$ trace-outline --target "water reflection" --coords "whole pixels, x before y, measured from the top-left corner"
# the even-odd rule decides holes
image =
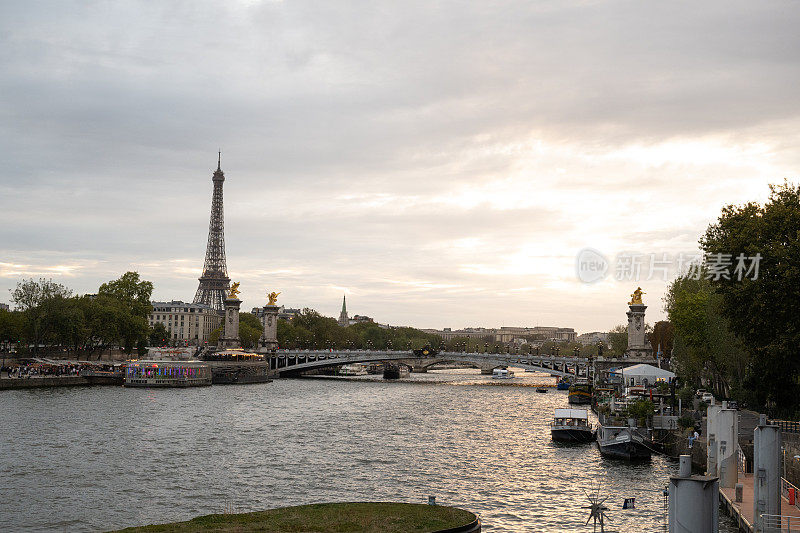
[[[59,531],[93,531],[184,519],[224,510],[227,501],[239,512],[321,501],[385,500],[423,502],[432,494],[440,503],[462,506],[480,514],[487,531],[548,531],[591,530],[584,526],[588,514],[583,490],[600,482],[614,529],[621,531],[656,531],[665,529],[663,499],[660,493],[676,466],[673,461],[657,456],[647,463],[631,464],[604,460],[594,445],[567,446],[551,442],[548,424],[554,408],[568,405],[564,390],[540,394],[531,386],[490,386],[492,379],[469,369],[413,374],[410,381],[387,383],[378,378],[281,380],[260,385],[154,390],[105,387],[3,392],[0,398],[5,429],[0,437],[0,463],[2,471],[0,530]],[[553,378],[521,374],[515,385],[537,385]],[[626,512],[621,509],[624,497],[636,497],[637,509]]]

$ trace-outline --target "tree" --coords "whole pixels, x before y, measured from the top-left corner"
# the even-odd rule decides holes
[[[774,412],[792,413],[800,409],[800,323],[797,319],[797,310],[800,304],[800,186],[785,182],[779,186],[771,186],[768,201],[763,205],[753,202],[738,206],[730,205],[725,207],[716,223],[709,226],[700,243],[707,256],[716,262],[729,261],[733,267],[727,276],[719,275],[712,276],[711,285],[721,297],[721,311],[729,322],[730,330],[739,337],[752,355],[748,376],[748,388],[753,391],[756,401]],[[743,270],[738,267],[751,268],[758,264],[758,272]],[[759,262],[747,259],[761,257]]]
[[[148,281],[141,280],[138,272],[127,272],[118,279],[102,284],[99,289],[97,298],[103,303],[114,305],[112,301],[116,302],[118,333],[126,352],[131,352],[134,346],[139,346],[149,336],[148,315],[153,311],[150,301],[154,285]]]
[[[628,337],[627,326],[620,324],[611,329],[608,333],[608,339],[613,355],[620,356],[627,350],[628,344]]]
[[[673,362],[676,367],[678,375],[687,382],[699,387],[701,378],[707,379],[716,396],[729,397],[732,390],[739,390],[742,385],[748,360],[748,355],[741,342],[734,333],[730,331],[728,321],[722,313],[722,299],[705,275],[695,276],[684,275],[672,282],[665,297],[665,309],[674,328]]]
[[[43,278],[41,278],[37,281],[30,279],[17,283],[16,289],[12,293],[12,297],[17,309],[24,312],[35,308],[45,301],[55,297],[68,298],[72,296],[72,291],[65,286]]]
[[[250,313],[242,313],[239,317],[239,337],[244,348],[249,349],[257,348],[259,338],[260,338],[263,331],[263,326],[260,320],[254,315]]]
[[[33,344],[34,353],[38,352],[39,347],[45,343],[52,334],[54,307],[60,307],[63,300],[71,297],[72,293],[67,287],[49,280],[42,278],[37,281],[32,279],[19,282],[11,295],[17,309],[23,313],[24,321],[22,333],[25,341]],[[53,306],[54,300],[60,301]]]
[[[674,326],[668,321],[659,321],[654,325],[652,333],[648,334],[648,339],[655,353],[656,353],[660,350],[664,357],[669,358],[673,348]]]
[[[164,324],[160,322],[156,322],[150,329],[148,337],[151,346],[157,346],[166,344],[166,343],[169,338],[169,333],[166,328]]]

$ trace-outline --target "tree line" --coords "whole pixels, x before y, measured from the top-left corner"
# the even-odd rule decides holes
[[[16,308],[12,311],[0,310],[0,342],[22,354],[45,355],[51,353],[66,352],[89,357],[110,347],[120,346],[130,354],[136,347],[142,355],[151,330],[148,324],[148,316],[152,309],[150,301],[153,288],[152,282],[141,280],[137,272],[127,272],[117,279],[101,284],[96,294],[74,296],[71,290],[63,285],[46,279],[24,280],[18,283],[11,296]]]
[[[775,416],[795,417],[800,415],[800,255],[800,186],[786,183],[771,186],[768,200],[762,204],[755,202],[724,207],[717,221],[711,224],[699,241],[705,260],[673,281],[665,298],[665,308],[674,331],[673,361],[679,376],[694,388],[705,383],[720,398],[731,397]]]

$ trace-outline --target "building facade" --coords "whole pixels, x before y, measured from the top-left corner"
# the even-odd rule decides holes
[[[441,330],[427,329],[422,331],[439,335],[446,341],[456,338],[469,338],[482,339],[489,336],[493,342],[510,343],[520,339],[537,339],[543,341],[568,342],[575,342],[577,335],[573,328],[548,327],[516,327],[484,328],[474,327],[455,330],[448,328]]]
[[[194,345],[202,345],[208,342],[211,332],[221,324],[222,316],[209,305],[192,303],[186,303],[182,301],[173,301],[169,302],[152,302],[153,310],[148,318],[150,327],[157,323],[163,323],[169,334],[169,339],[172,343]]]
[[[585,346],[588,345],[596,345],[599,343],[608,344],[608,332],[589,332],[577,336],[577,342]]]
[[[290,321],[301,313],[301,309],[295,308],[288,308],[284,306],[280,306],[277,317],[279,319]],[[255,315],[259,320],[263,322],[264,315],[264,311],[263,307],[255,307],[251,309],[251,314]]]

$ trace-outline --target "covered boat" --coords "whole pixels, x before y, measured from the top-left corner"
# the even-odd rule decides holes
[[[588,410],[584,409],[556,408],[553,421],[551,423],[551,436],[554,441],[573,442],[590,442],[594,437],[592,426],[588,422]]]
[[[181,387],[210,386],[212,382],[212,375],[210,367],[201,361],[132,361],[127,364],[125,371],[125,379],[124,386],[129,387]]]
[[[639,459],[647,459],[651,457],[651,450],[647,444],[647,440],[636,427],[620,426],[600,425],[597,430],[597,441],[601,454],[605,456],[630,460]]]
[[[590,404],[592,397],[592,387],[588,380],[581,380],[571,384],[569,388],[568,401],[571,404]]]
[[[497,379],[510,379],[515,377],[515,373],[513,371],[509,371],[507,367],[503,367],[501,368],[495,368],[493,371],[492,378]]]

